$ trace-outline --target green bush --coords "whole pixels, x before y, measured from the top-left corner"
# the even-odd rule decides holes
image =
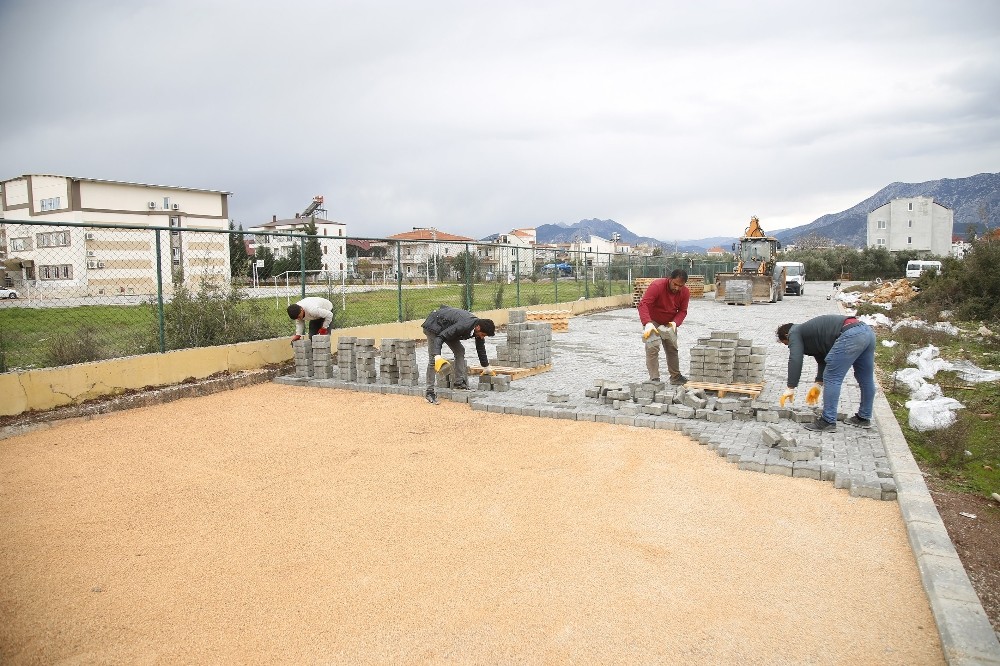
[[[164,304],[164,345],[167,350],[228,344],[276,337],[282,333],[267,315],[266,306],[262,300],[248,300],[238,288],[224,291],[212,280],[203,280],[196,294],[182,286],[176,288],[172,300]],[[159,332],[158,327],[150,334],[156,342],[153,348],[158,348]],[[150,306],[154,311],[154,322],[157,305],[154,301]]]
[[[104,358],[105,346],[101,340],[96,326],[91,324],[83,324],[68,333],[54,336],[49,342],[46,354],[46,363],[50,366],[56,366],[69,365],[100,360]]]

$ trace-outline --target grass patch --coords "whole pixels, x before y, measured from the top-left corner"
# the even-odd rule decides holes
[[[939,348],[941,356],[949,361],[966,360],[981,368],[996,370],[1000,359],[1000,343],[994,338],[982,338],[974,333],[979,324],[958,322],[958,327],[965,332],[955,337],[939,331],[905,327],[878,336],[898,342],[894,348],[878,345],[876,356],[887,398],[911,449],[923,468],[933,472],[953,490],[988,496],[1000,488],[1000,439],[996,435],[1000,425],[1000,381],[972,383],[961,380],[956,372],[941,371],[928,381],[941,387],[944,396],[956,399],[966,407],[956,412],[956,422],[947,429],[921,432],[909,428],[909,410],[904,407],[909,395],[905,386],[894,386],[890,375],[895,371],[909,366],[905,360],[910,352],[932,344]]]
[[[155,304],[121,305],[91,305],[68,308],[34,308],[5,304],[0,310],[0,372],[27,370],[92,360],[115,358],[159,351],[159,316]],[[502,285],[495,282],[479,283],[473,291],[475,302],[468,308],[461,284],[382,290],[342,295],[322,285],[310,286],[306,294],[329,298],[337,311],[334,327],[343,328],[399,321],[401,310],[403,320],[421,319],[442,304],[479,311],[512,308],[541,303],[562,303],[595,296],[598,291],[595,284],[571,278],[556,280],[544,278],[534,282],[527,280]],[[165,306],[166,349],[175,349],[208,344],[223,344],[220,331],[227,330],[233,341],[263,339],[293,333],[294,325],[287,317],[286,306],[300,297],[222,298],[217,302],[200,302],[197,295],[185,295],[184,307]],[[631,287],[625,280],[611,282],[611,293],[631,293]]]

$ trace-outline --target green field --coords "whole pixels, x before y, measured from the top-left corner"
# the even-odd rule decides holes
[[[6,302],[0,308],[0,372],[47,367],[161,351],[160,318],[156,303],[137,305],[92,305],[64,308],[34,308]],[[164,305],[165,350],[228,343],[290,335],[294,329],[285,312],[288,303],[297,300],[298,296],[292,298],[226,299],[198,299]],[[466,308],[465,285],[450,284],[431,288],[409,287],[340,295],[335,285],[330,289],[310,286],[306,293],[329,298],[335,305],[335,329],[399,321],[401,308],[403,321],[421,319],[442,304]],[[588,297],[627,293],[631,288],[626,281],[589,283],[565,277],[559,280],[545,279],[509,284],[491,282],[472,285],[473,311],[511,308],[546,303],[568,302]]]

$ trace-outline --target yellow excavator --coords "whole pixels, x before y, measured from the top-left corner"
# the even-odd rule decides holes
[[[716,290],[714,299],[736,304],[748,304],[756,302],[774,302],[783,300],[786,277],[784,268],[775,273],[775,266],[780,243],[776,238],[767,236],[761,226],[758,218],[753,216],[738,244],[732,244],[737,263],[733,273],[717,273],[715,277]]]

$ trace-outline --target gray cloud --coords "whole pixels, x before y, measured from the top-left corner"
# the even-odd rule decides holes
[[[9,1],[0,3],[0,48],[4,56],[5,117],[14,130],[0,136],[0,177],[40,172],[230,190],[233,219],[247,226],[303,209],[314,194],[325,194],[331,217],[347,223],[351,234],[377,236],[426,225],[476,237],[510,228],[599,217],[615,219],[641,234],[672,240],[735,233],[756,213],[768,229],[788,228],[849,207],[891,182],[929,180],[998,170],[1000,5],[990,0],[861,2],[854,0],[823,7],[799,2],[570,2],[483,4],[462,2],[264,2],[195,1],[62,3]]]

